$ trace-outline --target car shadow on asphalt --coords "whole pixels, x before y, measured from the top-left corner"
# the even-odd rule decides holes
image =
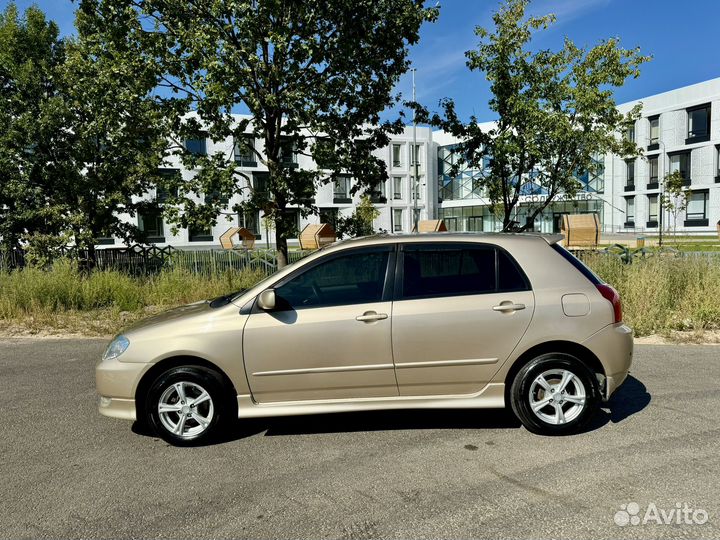
[[[209,444],[221,444],[261,434],[265,436],[281,436],[365,432],[415,430],[461,429],[516,429],[522,427],[510,409],[415,409],[411,410],[386,410],[250,419],[239,420]],[[630,375],[625,382],[580,433],[586,433],[596,430],[609,423],[619,423],[642,410],[650,403],[651,397],[644,384]],[[147,436],[154,436],[136,422],[132,427],[135,433]]]
[[[619,423],[633,415],[637,414],[648,406],[651,400],[651,395],[644,384],[633,376],[629,376],[617,391],[613,394],[608,402],[602,404],[601,409],[598,413],[582,432],[586,432],[593,431],[609,423]]]

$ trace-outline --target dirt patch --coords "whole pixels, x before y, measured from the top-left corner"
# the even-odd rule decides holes
[[[720,330],[705,330],[703,331],[671,331],[665,334],[657,334],[639,337],[634,337],[635,344],[685,344],[708,345],[720,345]]]

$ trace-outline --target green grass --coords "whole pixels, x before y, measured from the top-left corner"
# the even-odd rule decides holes
[[[582,258],[599,276],[617,289],[621,295],[625,319],[639,336],[657,333],[666,334],[675,330],[683,331],[690,330],[696,331],[720,328],[720,257],[670,257],[658,256],[634,260],[632,264],[623,264],[618,258],[599,254],[588,254]]]
[[[179,269],[164,271],[155,276],[132,277],[116,271],[99,271],[83,276],[70,262],[60,261],[49,271],[29,268],[21,271],[0,272],[0,328],[32,333],[79,333],[89,335],[105,335],[117,332],[125,325],[159,311],[180,305],[225,294],[251,286],[265,276],[261,271],[225,271],[203,276]],[[720,257],[686,257],[658,256],[635,260],[627,266],[615,257],[597,254],[587,254],[582,257],[603,279],[618,289],[622,297],[625,320],[634,328],[637,335],[667,334],[675,330],[699,331],[720,328]]]
[[[58,330],[91,334],[115,333],[122,325],[157,311],[176,306],[218,296],[252,286],[265,276],[261,271],[228,271],[208,276],[175,269],[144,277],[132,277],[116,271],[98,271],[83,276],[71,262],[59,261],[50,271],[28,268],[20,271],[0,272],[0,320],[7,326],[23,327],[35,332]]]

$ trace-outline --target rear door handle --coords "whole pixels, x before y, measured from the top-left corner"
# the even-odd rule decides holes
[[[356,317],[356,320],[362,322],[370,322],[387,319],[388,315],[384,313],[378,313],[374,311],[367,311],[361,315]]]
[[[525,309],[526,306],[524,304],[502,303],[491,308],[495,311],[502,312],[507,312],[521,310]]]

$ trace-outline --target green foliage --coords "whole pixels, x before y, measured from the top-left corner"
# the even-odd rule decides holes
[[[664,333],[674,330],[699,330],[720,328],[720,305],[717,300],[720,296],[720,258],[712,256],[695,256],[677,257],[657,256],[634,260],[632,264],[625,264],[619,258],[605,255],[595,255],[584,258],[585,262],[602,278],[618,290],[621,296],[625,319],[639,336],[657,333]]]
[[[138,0],[129,4],[126,0],[81,0],[80,11],[93,26],[96,39],[111,48],[127,44],[134,53],[121,58],[110,56],[122,71],[131,63],[154,64],[163,91],[156,96],[167,117],[173,119],[174,151],[187,166],[198,170],[193,180],[178,182],[178,195],[167,209],[168,218],[177,225],[212,224],[224,206],[223,200],[237,194],[248,194],[246,209],[259,209],[274,221],[281,266],[285,263],[290,222],[284,209],[296,204],[304,214],[317,210],[312,207],[316,185],[331,181],[340,173],[350,174],[360,182],[354,189],[371,189],[387,177],[384,163],[371,151],[388,143],[388,133],[401,129],[401,121],[380,123],[380,113],[396,101],[392,89],[408,66],[408,45],[418,42],[421,23],[436,18],[437,8],[424,9],[422,0],[352,0],[280,2],[274,0],[238,1]],[[237,142],[249,133],[262,144],[255,157],[269,169],[269,181],[260,190],[250,177],[232,162],[232,156],[217,153],[205,156],[192,155],[183,148],[183,139],[198,137],[203,131],[214,141],[232,136]],[[301,162],[290,166],[283,159],[293,148],[300,156],[311,155],[326,168],[320,171]],[[236,122],[230,113],[239,107],[250,112],[251,120]],[[218,194],[198,204],[196,194]],[[118,26],[117,19],[132,21]]]
[[[28,316],[38,316],[49,312],[84,311],[107,309],[118,311],[140,311],[150,306],[170,307],[219,296],[250,287],[266,276],[262,272],[250,270],[225,272],[221,274],[205,275],[195,274],[183,269],[173,269],[145,277],[133,277],[117,271],[96,271],[89,274],[81,272],[74,261],[60,259],[48,270],[32,268],[6,273],[0,271],[0,289],[4,292],[0,299],[0,319],[16,319]]]
[[[489,82],[493,96],[488,105],[498,116],[497,126],[488,132],[481,131],[474,116],[466,124],[457,117],[452,99],[442,102],[444,114],[431,115],[415,104],[421,117],[462,139],[457,152],[463,157],[456,167],[467,166],[481,170],[485,169],[484,161],[489,158],[489,171],[480,181],[494,207],[501,207],[504,231],[513,228],[512,218],[524,185],[530,178],[547,192],[547,199],[530,207],[528,223],[519,226],[524,231],[560,192],[572,196],[580,187],[575,175],[594,167],[594,157],[610,152],[623,156],[637,155],[639,150],[634,143],[617,136],[639,117],[640,107],[635,107],[626,116],[617,111],[612,89],[623,85],[627,78],[639,76],[639,66],[650,59],[636,50],[621,49],[617,38],[608,39],[589,49],[580,48],[567,38],[559,51],[544,50],[533,51],[530,45],[534,34],[549,27],[555,20],[554,16],[526,17],[529,0],[506,0],[493,16],[494,29],[475,28],[480,41],[477,48],[466,53],[468,68],[483,73]]]
[[[157,80],[150,64],[142,61],[128,43],[103,43],[92,33],[86,16],[79,11],[76,22],[78,38],[70,40],[59,38],[56,24],[46,21],[40,9],[31,6],[21,19],[12,3],[0,17],[0,93],[0,117],[7,128],[0,135],[0,233],[6,247],[17,246],[27,233],[40,251],[49,247],[47,240],[54,235],[90,250],[92,264],[93,247],[99,237],[115,235],[131,240],[143,239],[138,228],[119,219],[121,213],[133,215],[140,209],[154,205],[154,201],[143,201],[137,197],[157,183],[166,145],[164,118],[148,96],[154,90]],[[113,20],[117,33],[133,23],[134,19],[120,15]]]
[[[0,272],[0,322],[20,324],[27,328],[41,330],[68,329],[85,333],[113,333],[129,322],[166,308],[218,296],[252,286],[266,276],[260,271],[232,271],[208,274],[196,274],[182,268],[166,270],[154,276],[132,277],[119,272],[98,270],[89,274],[80,272],[76,264],[70,261],[58,261],[48,270],[30,268],[20,271]],[[625,264],[617,257],[599,254],[586,256],[585,261],[597,273],[621,293],[625,321],[634,328],[636,335],[667,333],[673,330],[699,330],[720,328],[720,257],[670,257],[657,255]]]
[[[45,204],[45,193],[57,174],[63,172],[54,168],[55,136],[65,120],[61,110],[62,99],[59,95],[58,80],[66,53],[65,42],[60,39],[57,25],[46,20],[42,11],[36,7],[29,7],[22,17],[12,2],[0,15],[0,127],[0,231],[0,241],[6,250],[18,246],[24,233],[29,230],[47,233],[58,231],[61,213]]]
[[[673,217],[673,230],[676,236],[677,223],[680,215],[687,208],[690,198],[691,192],[686,189],[686,183],[680,171],[673,171],[665,176],[664,181],[663,192],[660,199],[661,207],[669,212]],[[670,229],[670,223],[668,223],[666,228]]]
[[[373,205],[368,195],[364,195],[359,203],[354,210],[351,216],[340,216],[337,220],[337,228],[336,233],[339,238],[368,236],[374,233],[373,221],[380,215],[379,210]]]

